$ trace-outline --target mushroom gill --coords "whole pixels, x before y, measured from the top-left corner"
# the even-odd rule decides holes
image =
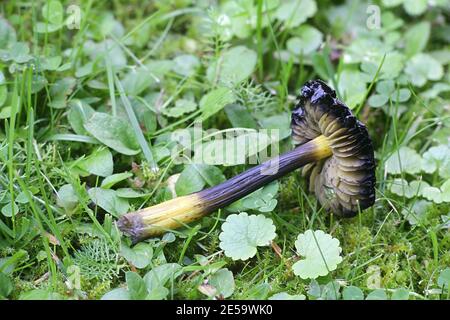
[[[311,192],[315,192],[317,198],[324,208],[338,215],[349,217],[356,215],[359,211],[374,205],[375,195],[375,165],[373,147],[366,128],[351,112],[349,108],[336,98],[336,93],[322,81],[316,80],[305,84],[301,91],[297,105],[292,114],[292,137],[295,145],[301,145],[321,135],[325,136],[329,141],[332,152],[332,157],[313,163],[308,164],[302,169],[302,174],[309,179],[309,188]]]

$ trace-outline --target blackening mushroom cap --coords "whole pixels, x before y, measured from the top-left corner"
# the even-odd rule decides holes
[[[325,136],[329,141],[332,151],[332,156],[324,160],[306,165],[303,169],[302,174],[309,178],[309,187],[311,192],[315,192],[316,196],[323,207],[337,215],[349,217],[356,215],[358,211],[373,206],[375,199],[375,166],[373,146],[365,125],[356,119],[347,106],[337,99],[335,91],[321,80],[308,81],[302,88],[298,103],[292,113],[292,137],[295,144],[301,145],[321,135]]]

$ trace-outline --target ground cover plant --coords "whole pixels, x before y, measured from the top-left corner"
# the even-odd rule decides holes
[[[450,299],[450,34],[448,1],[407,0],[353,1],[283,0],[196,1],[190,0],[121,1],[12,0],[0,3],[0,299],[345,299]],[[260,189],[229,206],[180,228],[135,244],[119,230],[115,222],[124,214],[214,186],[262,161],[262,155],[291,150],[290,115],[302,85],[310,79],[321,79],[331,86],[357,117],[367,125],[376,152],[376,205],[347,220],[328,214],[308,191],[308,183],[298,170]],[[241,146],[244,141],[253,142],[231,151],[222,149],[228,143]]]

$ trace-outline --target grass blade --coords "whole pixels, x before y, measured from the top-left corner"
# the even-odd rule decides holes
[[[114,76],[117,89],[118,89],[121,100],[124,106],[133,129],[135,133],[139,143],[144,155],[152,170],[152,171],[156,172],[159,170],[156,162],[154,159],[150,146],[145,137],[140,126],[133,109],[128,98],[127,97],[122,85],[116,75]]]

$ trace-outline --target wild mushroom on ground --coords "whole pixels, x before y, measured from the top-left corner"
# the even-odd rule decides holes
[[[252,168],[220,184],[192,194],[176,198],[120,217],[118,224],[120,230],[131,236],[135,242],[181,226],[226,206],[296,169],[303,167],[303,174],[309,178],[309,187],[315,194],[319,202],[326,210],[343,217],[351,217],[374,204],[375,198],[375,166],[373,146],[366,128],[351,112],[349,108],[336,98],[336,93],[321,80],[308,81],[302,88],[298,103],[292,113],[292,137],[297,147],[290,151]],[[275,162],[278,170],[273,171]]]

